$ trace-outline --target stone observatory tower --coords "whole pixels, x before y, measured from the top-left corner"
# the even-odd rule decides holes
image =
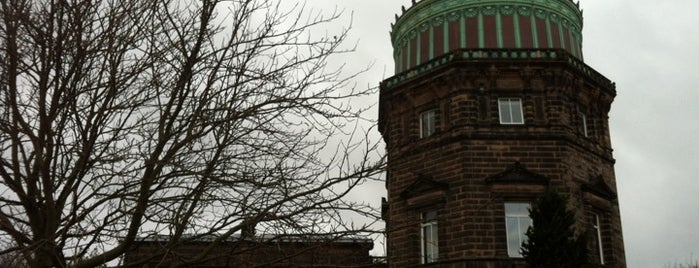
[[[570,0],[413,0],[411,6],[403,9],[392,28],[391,36],[394,52],[396,74],[381,83],[379,127],[387,146],[388,164],[387,182],[388,194],[383,207],[383,216],[386,222],[388,265],[395,267],[524,267],[520,249],[531,221],[527,211],[537,198],[547,190],[557,191],[569,199],[568,207],[577,214],[576,231],[588,236],[590,259],[604,267],[626,267],[611,145],[608,124],[608,113],[616,93],[614,83],[584,63],[582,45],[582,13],[578,5]]]

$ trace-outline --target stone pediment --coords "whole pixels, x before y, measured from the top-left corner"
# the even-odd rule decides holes
[[[617,198],[616,192],[609,186],[601,175],[592,178],[589,183],[582,185],[583,192],[593,194],[599,197],[603,198],[607,200],[613,200]]]
[[[525,166],[518,162],[515,163],[515,164],[508,166],[506,170],[491,176],[485,179],[486,183],[491,186],[491,191],[505,194],[516,195],[535,195],[544,192],[548,186],[549,182],[548,178],[540,174],[528,170]]]
[[[529,170],[523,165],[519,162],[516,162],[515,164],[508,166],[506,170],[500,173],[491,176],[486,179],[486,183],[491,184],[525,184],[544,185],[548,185],[549,179],[543,175],[533,172]]]
[[[408,207],[417,207],[430,205],[443,202],[446,200],[446,196],[449,188],[449,184],[436,181],[429,176],[423,175],[418,175],[415,181],[400,193],[401,198],[405,200]]]

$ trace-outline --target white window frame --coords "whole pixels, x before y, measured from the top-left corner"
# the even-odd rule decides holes
[[[529,211],[531,204],[527,202],[507,202],[504,204],[505,216],[506,239],[509,257],[518,258],[522,257],[521,251],[522,245],[527,239],[526,234],[528,227],[532,226],[532,219],[530,218]],[[526,212],[521,210],[517,211],[510,211],[512,206],[526,206]],[[517,246],[516,249],[510,242],[510,235],[516,235],[516,240],[514,241]],[[517,222],[512,231],[507,223],[511,221]],[[524,229],[523,226],[527,226]]]
[[[431,211],[422,213],[421,218],[422,221],[420,226],[421,230],[421,264],[433,263],[438,261],[439,249],[438,228],[437,215],[437,211]]]
[[[524,125],[524,119],[523,104],[521,98],[498,98],[498,108],[499,114],[500,124],[505,125]],[[515,110],[519,110],[519,115],[517,118],[513,112]],[[509,120],[506,120],[505,115],[509,116]]]
[[[600,222],[600,218],[598,214],[594,214],[593,228],[595,229],[597,243],[598,247],[600,262],[600,264],[604,265],[605,264],[604,257],[604,250],[602,236],[602,230]]]
[[[423,138],[428,137],[432,135],[436,132],[436,110],[434,109],[432,110],[425,111],[421,113],[420,113],[419,117],[420,131],[420,138]]]

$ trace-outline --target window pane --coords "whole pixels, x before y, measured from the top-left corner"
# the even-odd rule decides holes
[[[423,243],[422,252],[424,260],[422,260],[426,263],[433,262],[437,260],[438,252],[438,238],[437,234],[438,230],[436,223],[430,223],[423,225]]]
[[[507,230],[508,256],[513,257],[517,257],[521,256],[520,252],[519,252],[521,245],[519,238],[518,222],[516,218],[507,218],[506,222]]]
[[[521,124],[523,123],[523,118],[521,101],[519,100],[511,100],[510,104],[511,108],[512,119],[512,123]]]
[[[505,100],[499,100],[499,109],[500,119],[501,123],[510,123],[512,120],[510,109],[509,101]]]
[[[436,122],[436,112],[433,110],[429,111],[427,111],[420,114],[420,137],[423,138],[431,135],[435,132]]]
[[[580,115],[582,124],[582,130],[585,137],[588,137],[588,133],[587,120],[586,115],[581,113]]]
[[[599,215],[595,214],[594,219],[593,226],[596,232],[596,237],[595,242],[600,260],[600,264],[605,264],[604,257],[604,251],[602,237],[601,231],[602,232],[601,228]]]
[[[435,253],[437,248],[438,242],[438,229],[436,224],[434,224],[433,226],[432,224],[431,232],[432,244],[434,247],[434,251]]]
[[[426,249],[428,248],[430,243],[431,237],[429,229],[429,226],[425,226],[422,231],[423,233],[423,248]]]
[[[438,242],[439,244],[438,236],[437,211],[430,211],[422,214],[422,218],[423,222],[421,225],[422,246],[421,248],[422,262],[427,263],[436,262],[438,258]]]
[[[505,203],[505,211],[506,215],[511,216],[524,216],[528,217],[529,215],[529,210],[528,212],[530,205],[527,203]]]
[[[527,241],[527,238],[526,233],[531,225],[532,225],[532,222],[530,218],[526,217],[527,218],[522,217],[519,222],[520,238],[520,247],[523,242]]]

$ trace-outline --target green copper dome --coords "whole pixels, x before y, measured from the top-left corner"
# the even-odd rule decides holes
[[[397,17],[391,33],[397,74],[454,50],[461,49],[562,49],[582,60],[582,13],[578,5],[570,0],[422,0],[417,2],[413,0],[413,5]]]

